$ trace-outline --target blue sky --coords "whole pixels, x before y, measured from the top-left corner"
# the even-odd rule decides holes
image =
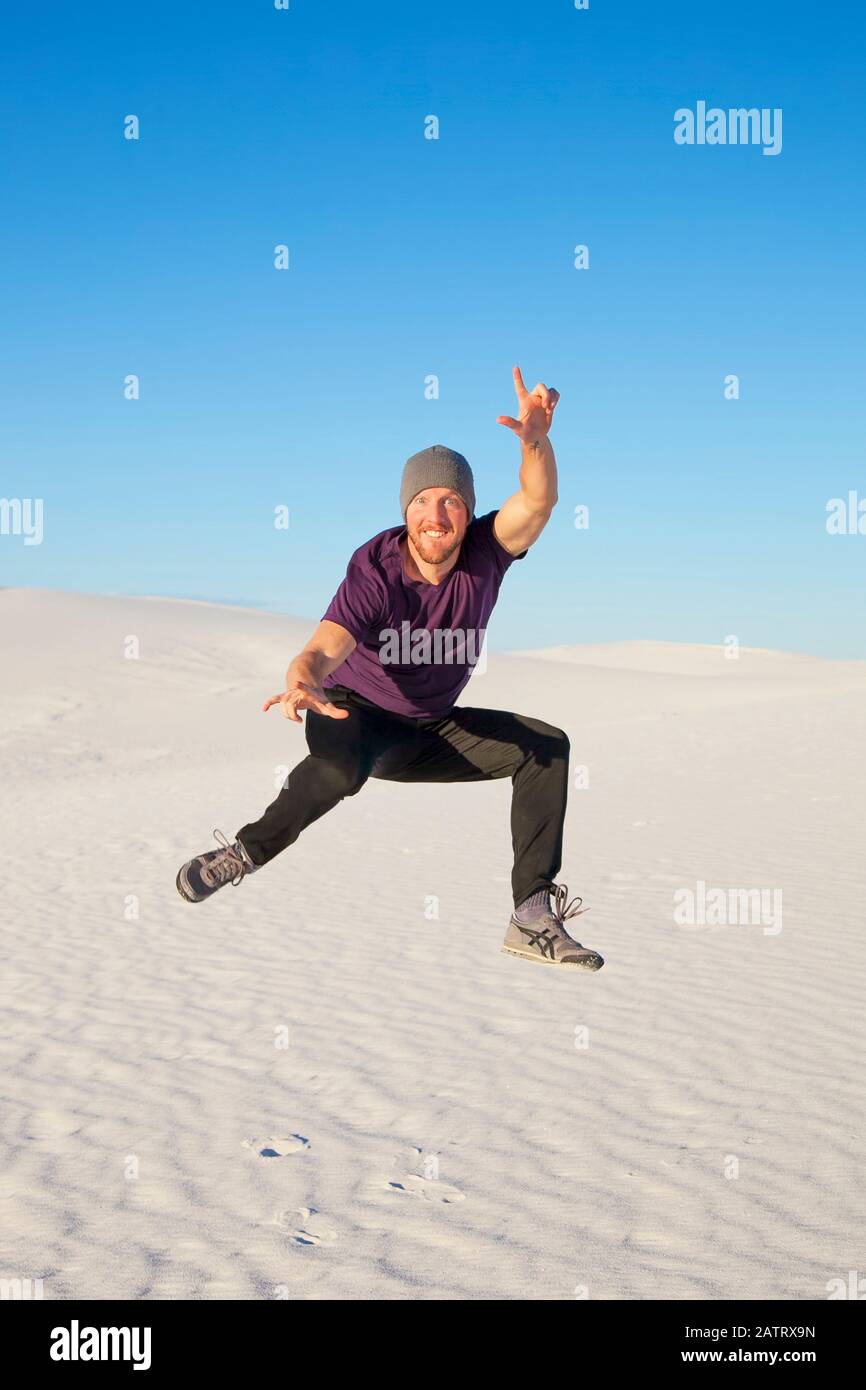
[[[742,644],[839,656],[866,657],[866,536],[828,536],[826,501],[866,490],[864,455],[864,13],[855,5],[589,3],[391,3],[193,4],[156,2],[140,8],[112,4],[20,6],[5,22],[0,103],[6,210],[0,228],[5,273],[0,496],[44,498],[43,544],[0,535],[0,583],[100,592],[208,597],[275,608],[319,620],[359,543],[401,520],[397,493],[404,458],[435,441],[466,453],[475,472],[479,514],[497,507],[518,486],[519,444],[495,417],[514,412],[511,365],[561,391],[553,432],[561,501],[540,541],[507,577],[490,628],[490,649],[637,638]],[[783,109],[783,151],[774,157],[755,146],[677,146],[673,111],[697,104]],[[575,244],[590,246],[590,269],[573,269]],[[141,399],[124,400],[124,377],[139,375]],[[289,245],[290,269],[274,270],[274,246]],[[126,115],[140,117],[140,140],[122,138]],[[740,376],[740,400],[724,399],[726,374]],[[589,530],[574,530],[574,506],[589,506]],[[274,507],[289,507],[289,530],[273,528]],[[438,116],[440,139],[424,140],[424,118]],[[439,376],[439,400],[424,397],[427,375]]]

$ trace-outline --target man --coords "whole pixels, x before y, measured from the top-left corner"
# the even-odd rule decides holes
[[[511,817],[514,906],[502,949],[512,955],[561,967],[597,970],[604,960],[568,935],[564,923],[580,911],[580,897],[566,907],[568,888],[553,881],[560,868],[568,776],[569,740],[562,730],[533,718],[495,710],[454,705],[470,676],[504,575],[514,560],[522,559],[546,526],[557,500],[556,464],[548,435],[559,392],[540,383],[529,394],[517,366],[513,369],[520,418],[496,417],[521,440],[520,487],[499,510],[476,519],[473,474],[464,456],[437,444],[412,456],[404,466],[400,496],[405,525],[381,532],[353,553],[345,578],[310,641],[288,667],[285,691],[264,702],[264,711],[277,704],[294,723],[307,710],[305,733],[311,754],[293,769],[282,790],[260,819],[241,828],[232,844],[217,830],[218,849],[204,852],[182,866],[177,878],[178,890],[187,901],[201,902],[229,881],[236,885],[295,841],[305,827],[363,787],[368,777],[405,782],[456,782],[511,777],[513,786]]]

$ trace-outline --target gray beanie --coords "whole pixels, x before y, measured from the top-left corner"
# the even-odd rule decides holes
[[[465,456],[442,445],[433,445],[413,455],[406,461],[403,471],[400,492],[400,507],[405,522],[408,506],[414,497],[426,488],[437,487],[446,487],[457,493],[465,501],[471,522],[475,509],[475,495],[472,471]]]

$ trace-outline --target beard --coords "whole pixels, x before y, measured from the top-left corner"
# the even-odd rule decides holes
[[[438,541],[423,535],[423,528],[411,535],[414,547],[424,562],[431,564],[441,564],[448,560],[454,553],[461,543],[460,538],[456,536],[454,531],[450,530]]]

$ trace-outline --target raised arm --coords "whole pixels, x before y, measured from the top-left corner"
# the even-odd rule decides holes
[[[507,499],[494,518],[494,531],[499,542],[513,555],[518,555],[534,543],[546,525],[558,499],[556,461],[548,435],[559,392],[539,382],[531,393],[526,390],[519,367],[514,366],[513,375],[519,410],[519,419],[505,416],[497,417],[497,421],[511,429],[521,441],[520,489]]]

